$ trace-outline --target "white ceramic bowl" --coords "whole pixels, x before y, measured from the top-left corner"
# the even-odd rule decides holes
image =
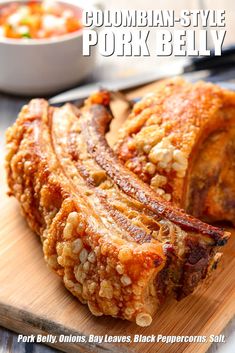
[[[55,93],[66,89],[82,81],[93,70],[95,63],[95,52],[89,57],[83,57],[82,52],[83,30],[55,38],[47,39],[18,39],[0,39],[0,91],[6,92],[19,95],[43,96]],[[68,3],[81,9],[95,7],[84,1],[80,0],[74,1],[70,0],[62,0],[61,3]],[[19,1],[6,0],[0,2],[0,6],[12,2],[21,2]]]

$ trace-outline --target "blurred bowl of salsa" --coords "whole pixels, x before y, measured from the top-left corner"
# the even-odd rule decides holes
[[[8,92],[13,94],[34,96],[39,95],[49,95],[68,88],[77,84],[86,78],[93,71],[95,64],[95,51],[88,57],[83,57],[82,52],[83,31],[82,20],[82,10],[95,7],[86,2],[81,0],[72,1],[72,0],[55,1],[51,0],[35,1],[9,1],[0,1],[0,91]]]

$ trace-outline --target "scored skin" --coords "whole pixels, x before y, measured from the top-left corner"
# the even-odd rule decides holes
[[[176,78],[160,82],[152,93],[147,95],[135,105],[130,115],[120,130],[119,136],[115,148],[116,153],[126,166],[140,178],[147,183],[162,197],[170,201],[175,205],[184,209],[189,213],[208,222],[227,220],[233,223],[235,219],[235,209],[234,205],[235,195],[235,171],[233,157],[235,150],[234,142],[235,136],[234,122],[235,112],[235,93],[223,89],[210,83],[200,82],[193,84],[187,82],[180,78]]]
[[[164,244],[153,237],[156,225],[151,213],[139,202],[121,192],[87,152],[86,134],[81,127],[87,119],[85,113],[82,118],[77,118],[78,113],[70,105],[60,109],[51,109],[44,100],[33,100],[28,106],[24,107],[16,123],[7,132],[8,153],[7,162],[8,182],[11,194],[15,195],[20,202],[24,213],[31,228],[41,236],[46,261],[62,277],[67,288],[82,302],[86,302],[94,315],[105,314],[132,320],[143,326],[150,324],[152,315],[161,301],[165,300],[165,293],[171,291],[164,282],[162,271],[166,271],[170,257]],[[185,238],[188,253],[185,259],[176,259],[177,263],[171,265],[175,270],[178,265],[184,266],[186,275],[179,278],[179,282],[173,283],[180,288],[177,294],[178,298],[190,294],[219,256],[214,258],[216,248],[210,237],[201,239],[189,234]],[[170,253],[180,242],[175,235],[175,240],[168,247]],[[172,224],[173,233],[177,230]]]

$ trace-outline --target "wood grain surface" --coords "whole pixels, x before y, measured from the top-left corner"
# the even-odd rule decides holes
[[[151,327],[141,328],[132,323],[107,317],[96,318],[92,316],[87,307],[81,304],[66,290],[58,277],[48,269],[44,261],[40,241],[29,229],[20,213],[20,207],[15,199],[6,196],[6,185],[2,162],[1,161],[0,200],[1,220],[0,243],[0,325],[20,333],[31,334],[51,334],[58,335],[62,334],[85,335],[129,335],[133,338],[135,334],[152,335],[204,335],[219,334],[233,317],[235,313],[235,278],[233,270],[235,265],[235,233],[225,248],[223,260],[218,269],[207,282],[192,295],[179,303],[171,299],[156,314]],[[206,352],[210,344],[209,340],[207,343],[177,343],[173,344],[157,343],[140,343],[120,344],[106,343],[102,344],[80,343],[57,343],[52,346],[68,352],[92,352],[96,353],[107,352],[140,352],[195,353],[202,353]],[[127,106],[118,105],[115,122],[111,125],[115,132],[126,112]],[[134,96],[142,94],[152,86],[135,92]],[[110,140],[114,139],[114,134],[110,134]]]

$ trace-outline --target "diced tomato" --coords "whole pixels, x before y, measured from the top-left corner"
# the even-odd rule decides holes
[[[5,25],[4,30],[5,28],[5,34],[7,38],[16,39],[21,38],[21,35],[14,31],[12,27],[8,25]]]
[[[28,4],[28,8],[29,7],[32,14],[37,14],[35,15],[43,14],[43,12],[44,12],[41,4],[36,2],[31,2]]]
[[[20,22],[21,25],[25,25],[29,27],[29,29],[34,30],[39,30],[41,26],[41,20],[40,16],[36,15],[30,15],[30,16],[23,18]]]
[[[75,12],[71,6],[59,3],[53,3],[51,7],[45,6],[43,1],[41,2],[31,0],[21,6],[18,2],[0,6],[0,26],[4,26],[4,34],[6,38],[46,38],[59,36],[77,31],[81,29],[82,25],[80,21],[80,16],[79,12]],[[52,24],[51,28],[44,28],[44,15],[51,15],[55,18],[63,18],[65,21],[55,21],[54,29]],[[22,7],[27,7],[29,12],[20,11]],[[68,9],[71,14],[67,18],[64,15]],[[22,26],[27,27],[22,34]],[[10,17],[10,16],[15,15],[17,16]]]
[[[81,25],[77,18],[73,17],[72,18],[68,18],[66,21],[66,26],[67,30],[69,33],[74,32],[80,29],[81,29],[82,26]]]

